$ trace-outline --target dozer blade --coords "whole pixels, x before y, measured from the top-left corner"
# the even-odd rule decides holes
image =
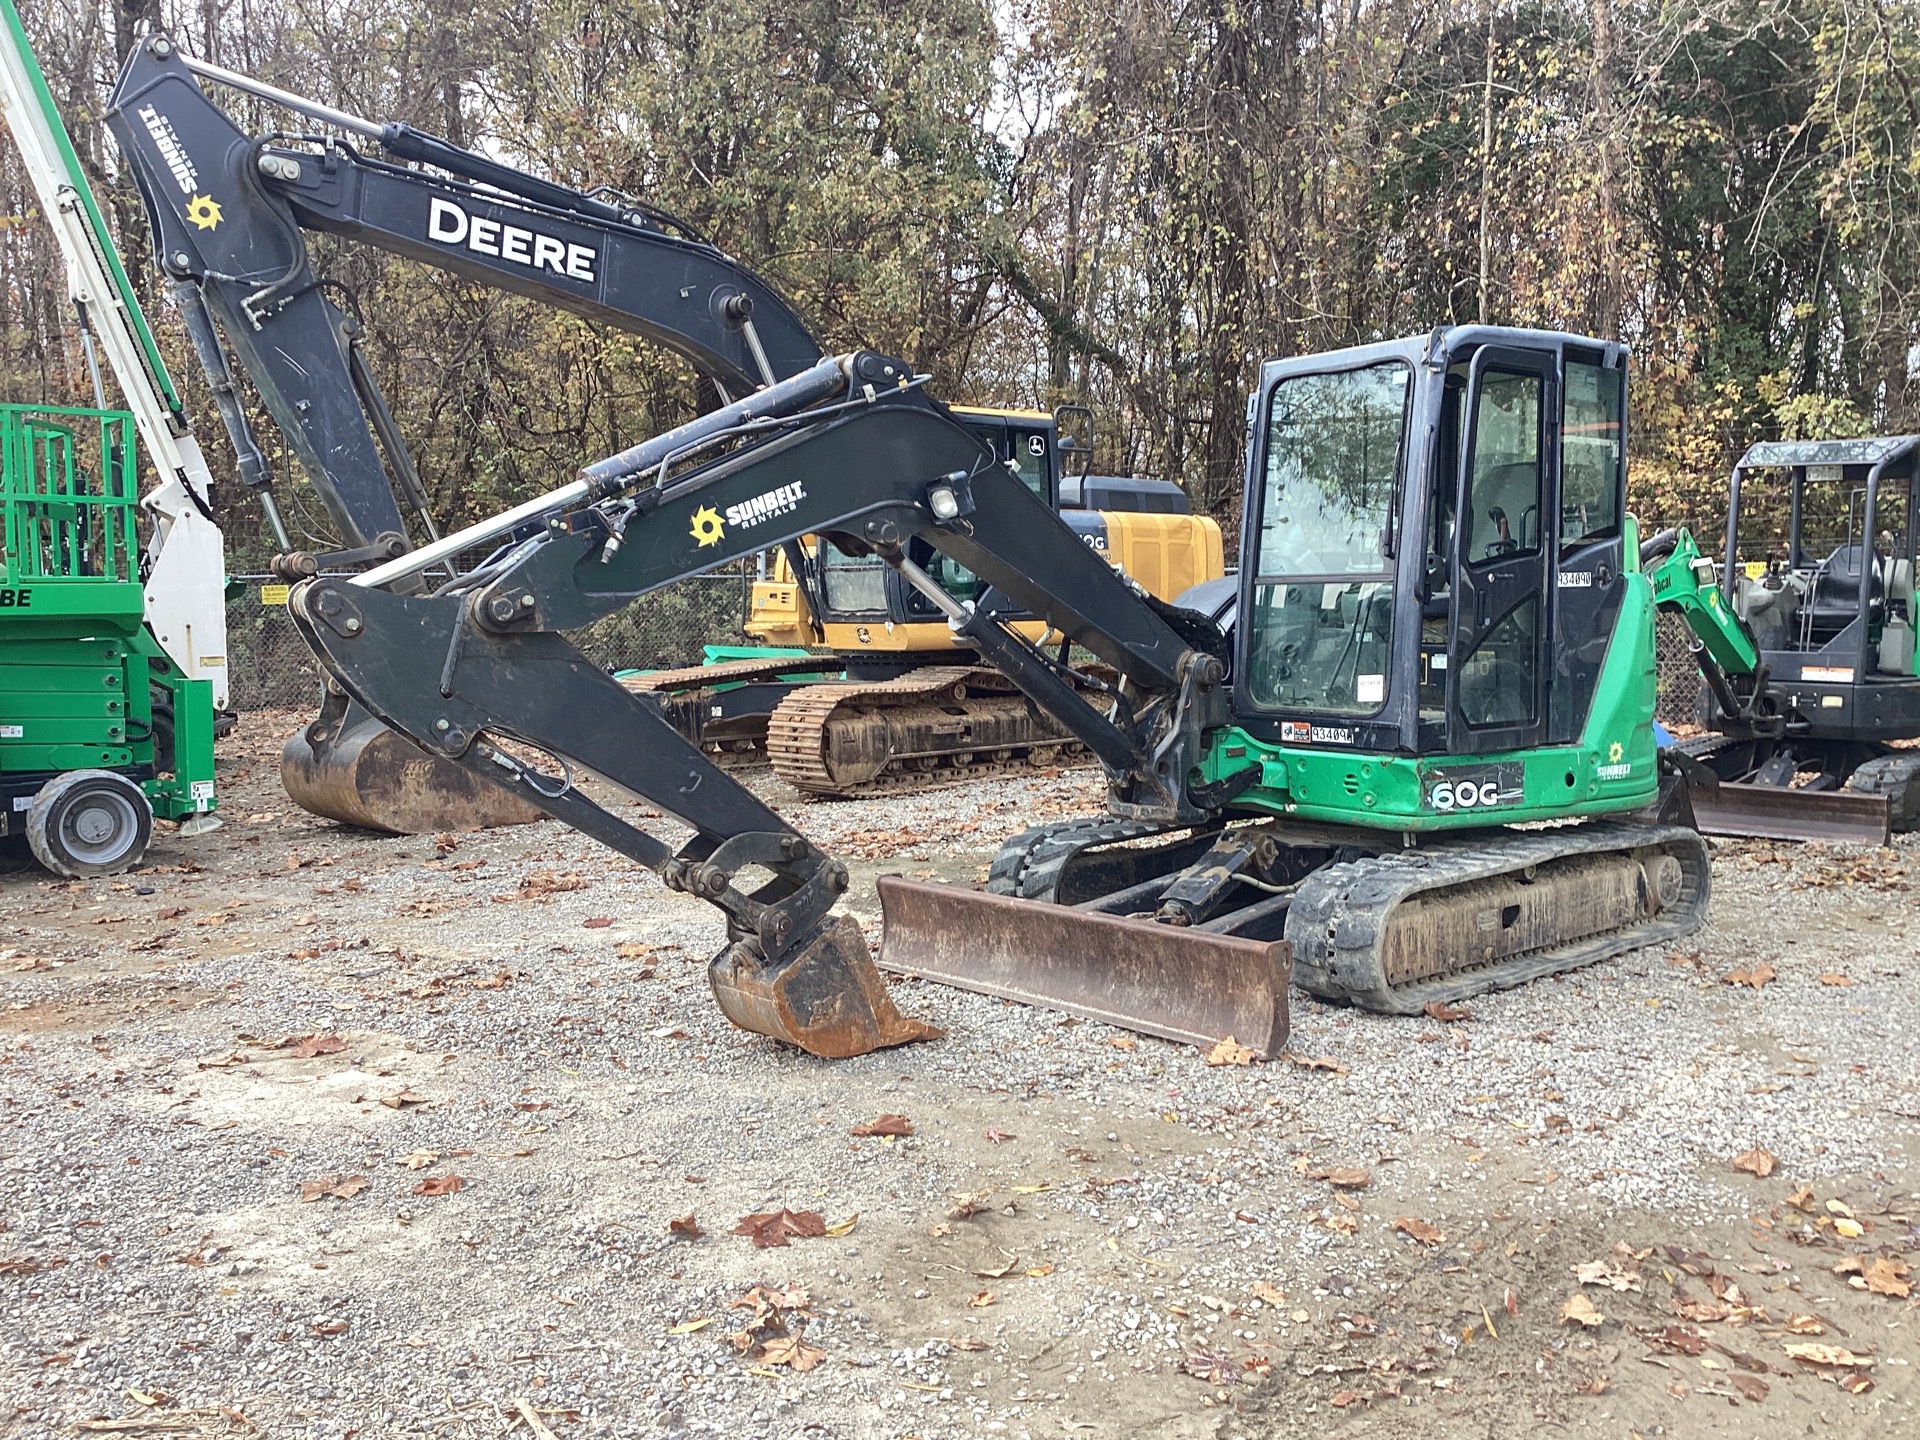
[[[294,802],[313,814],[352,825],[400,834],[426,834],[525,823],[541,818],[543,813],[460,766],[432,755],[355,706],[336,729],[328,713],[290,737],[282,750],[282,776],[285,789]]]
[[[1883,846],[1891,842],[1892,822],[1888,796],[1847,791],[1819,791],[1726,781],[1714,788],[1693,785],[1690,798],[1696,823],[1702,833],[1716,836],[1761,838],[1794,841],[1823,840]]]
[[[739,1028],[773,1037],[824,1058],[838,1059],[945,1034],[939,1028],[901,1014],[890,998],[887,982],[874,965],[862,930],[850,916],[833,917],[812,940],[796,945],[783,960],[770,966],[755,947],[741,941],[731,945],[710,963],[709,981],[721,1010]]]
[[[1208,1047],[1228,1036],[1266,1056],[1279,1052],[1288,1037],[1291,952],[1285,940],[1260,941],[1176,927],[1065,906],[883,876],[877,882],[885,922],[879,965],[889,970],[1043,1007],[1168,1039]]]

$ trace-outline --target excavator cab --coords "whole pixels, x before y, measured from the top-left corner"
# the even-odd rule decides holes
[[[1422,342],[1400,342],[1269,364],[1258,401],[1236,667],[1241,729],[1278,746],[1413,756],[1503,756],[1544,747],[1580,747],[1591,727],[1630,569],[1623,551],[1625,354],[1621,347],[1550,333],[1467,328]],[[1654,773],[1650,726],[1607,721],[1605,775],[1568,772],[1568,783],[1524,803],[1555,811],[1587,806],[1621,780],[1620,806],[1645,793]],[[1523,804],[1518,781],[1497,788],[1503,803]]]
[[[1916,523],[1920,514],[1920,435],[1836,441],[1768,442],[1753,445],[1736,465],[1730,482],[1725,564],[1717,577],[1721,597],[1750,634],[1756,656],[1751,667],[1707,679],[1700,692],[1698,718],[1714,735],[1686,746],[1723,780],[1746,781],[1799,796],[1829,793],[1836,808],[1851,795],[1887,795],[1895,829],[1920,824],[1920,758],[1890,743],[1920,737],[1920,664],[1916,658]],[[1730,793],[1757,801],[1745,785]]]

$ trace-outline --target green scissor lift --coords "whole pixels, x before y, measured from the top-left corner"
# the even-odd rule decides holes
[[[193,831],[212,827],[215,684],[190,672],[223,674],[224,620],[217,607],[223,576],[216,527],[206,505],[207,471],[12,2],[0,0],[0,104],[63,253],[89,357],[99,341],[134,410],[0,404],[0,866],[32,857],[64,877],[95,876],[129,869],[144,857],[155,815]],[[143,556],[136,524],[141,470],[135,430],[146,438],[163,483],[145,502],[157,529]]]

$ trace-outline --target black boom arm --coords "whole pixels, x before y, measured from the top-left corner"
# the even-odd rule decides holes
[[[364,122],[183,56],[167,37],[155,35],[134,48],[115,87],[107,119],[143,197],[160,266],[174,281],[196,288],[344,536],[362,563],[388,558],[408,548],[396,490],[424,508],[412,469],[357,347],[357,325],[326,296],[309,262],[304,231],[334,232],[649,338],[683,355],[725,395],[740,395],[801,372],[822,358],[819,344],[787,302],[761,278],[648,206],[599,198],[530,175],[403,125]],[[340,139],[284,134],[249,137],[207,97],[204,74],[362,132],[391,155],[435,167],[442,173],[371,159]],[[241,453],[257,450],[250,434],[234,434]],[[245,426],[236,408],[223,414],[231,428]]]
[[[290,612],[334,681],[367,710],[432,752],[491,780],[725,910],[734,936],[769,963],[819,930],[846,873],[673,730],[651,706],[610,679],[560,634],[620,609],[641,594],[804,534],[824,534],[852,553],[875,552],[933,598],[1000,668],[1102,758],[1118,812],[1173,823],[1205,823],[1216,810],[1187,786],[1205,728],[1225,721],[1220,662],[1187,642],[897,362],[865,351],[831,360],[587,469],[563,490],[440,543],[463,548],[519,533],[490,563],[429,595],[395,592],[434,560],[435,546],[350,579],[317,578],[294,590]],[[1080,696],[1060,666],[994,617],[996,592],[1118,669],[1124,681],[1103,711]],[[676,854],[573,783],[575,767],[644,797],[694,827],[697,835]],[[955,602],[907,557],[914,537],[961,562],[992,587],[975,607]],[[747,866],[769,871],[773,879],[749,893],[734,882]]]

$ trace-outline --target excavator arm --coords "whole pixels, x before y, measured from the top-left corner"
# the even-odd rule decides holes
[[[410,549],[397,494],[405,495],[430,536],[434,523],[393,421],[360,353],[358,323],[333,302],[310,262],[306,231],[338,234],[649,337],[683,355],[726,396],[743,394],[803,370],[821,358],[820,346],[794,311],[767,283],[663,213],[637,202],[600,198],[530,175],[402,124],[367,121],[182,54],[169,38],[156,35],[134,48],[115,87],[107,119],[144,199],[160,267],[173,281],[250,484],[265,489],[270,476],[233,393],[211,315],[343,536],[346,552],[295,561],[296,571],[378,563]],[[339,138],[287,132],[248,136],[208,97],[202,79],[231,86],[369,141],[405,165],[371,158]]]
[[[893,1010],[854,923],[830,915],[847,873],[681,737],[654,709],[610,679],[560,633],[616,611],[639,595],[742,555],[812,533],[881,557],[945,610],[954,626],[1102,759],[1116,812],[1168,824],[1208,824],[1231,796],[1193,783],[1204,730],[1228,718],[1221,663],[1196,625],[1163,614],[1084,544],[896,360],[861,351],[831,360],[588,468],[569,486],[419,552],[351,578],[317,577],[294,590],[290,611],[334,682],[370,712],[426,749],[659,872],[669,886],[703,898],[726,914],[730,942],[709,968],[716,997],[734,1022],[825,1055],[850,1054],[926,1033]],[[1102,708],[1083,699],[1061,660],[1030,646],[996,617],[1019,605],[1120,672]],[[685,821],[696,833],[677,852],[618,814],[579,775],[595,775]],[[973,605],[953,600],[907,556],[915,537],[966,566],[990,586]],[[467,547],[503,540],[491,560],[430,594],[406,592],[442,547]]]

